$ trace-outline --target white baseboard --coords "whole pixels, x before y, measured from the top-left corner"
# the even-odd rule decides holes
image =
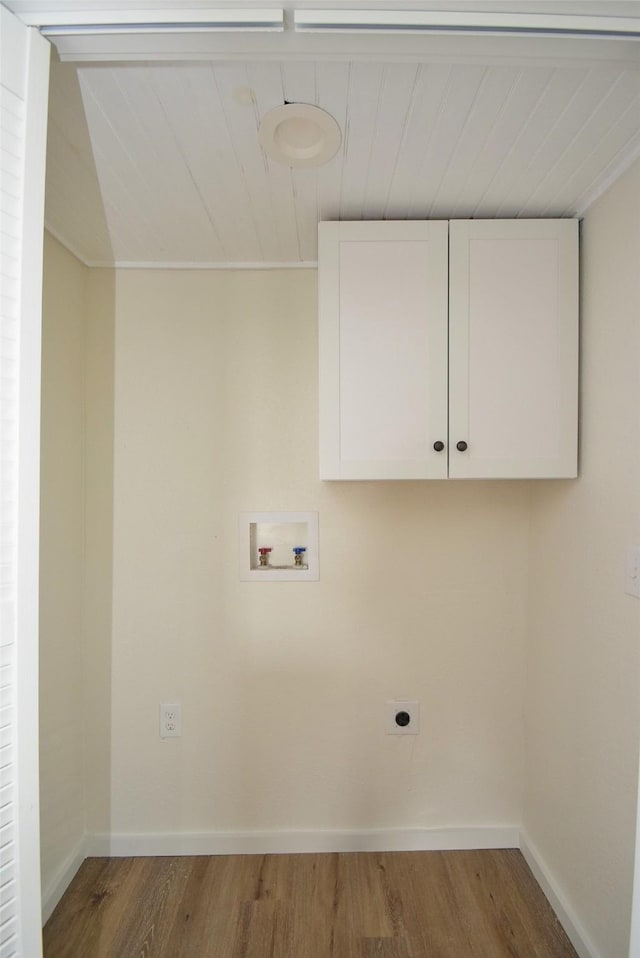
[[[572,944],[580,958],[601,958],[600,954],[584,929],[561,889],[535,846],[524,831],[520,832],[520,849],[535,878],[545,894]]]
[[[440,850],[457,850],[519,847],[519,829],[515,826],[426,829],[392,829],[344,831],[287,831],[133,834],[92,835],[88,837],[87,855],[121,857],[142,856],[264,854],[375,851]]]
[[[43,883],[42,896],[42,926],[50,917],[87,855],[88,839],[85,835],[73,851],[69,855],[51,878]]]

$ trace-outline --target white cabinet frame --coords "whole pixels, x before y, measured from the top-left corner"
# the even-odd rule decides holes
[[[320,479],[569,478],[577,475],[578,333],[578,224],[576,220],[531,220],[401,221],[320,223],[319,242]]]

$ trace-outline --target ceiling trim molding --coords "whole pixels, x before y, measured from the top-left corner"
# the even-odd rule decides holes
[[[144,262],[116,261],[111,264],[88,264],[98,268],[157,270],[218,271],[237,270],[317,269],[317,260],[311,261],[265,262]]]
[[[312,58],[340,62],[429,62],[567,66],[587,61],[595,65],[625,63],[629,69],[640,70],[639,43],[635,40],[562,37],[451,35],[382,34],[378,33],[331,34],[308,32],[245,31],[241,33],[213,31],[184,33],[164,32],[149,35],[128,33],[51,37],[61,61],[99,64],[132,61],[188,62],[201,60],[234,62],[247,60],[304,62]]]
[[[541,36],[640,39],[640,16],[607,16],[586,14],[494,12],[474,9],[469,11],[373,9],[293,8],[286,22],[283,7],[246,7],[238,4],[230,8],[212,5],[190,9],[183,4],[117,7],[101,4],[81,4],[69,10],[39,3],[32,10],[19,8],[17,15],[26,25],[38,27],[45,36],[72,36],[123,33],[143,34],[164,32],[257,31],[282,31],[293,27],[294,31],[465,34],[478,35]]]
[[[135,5],[115,0],[1,0],[19,19],[49,35],[62,61],[87,62],[233,60],[250,58],[304,60],[311,56],[329,59],[370,61],[384,57],[393,61],[529,63],[542,62],[560,65],[581,60],[626,62],[639,69],[640,16],[604,16],[602,2],[591,8],[595,14],[539,13],[518,14],[516,4],[503,2],[499,13],[474,8],[468,12],[451,11],[448,0],[424,5],[438,7],[434,10],[415,9],[416,3],[407,0],[403,10],[395,10],[392,1],[369,0],[369,10],[358,0],[350,0],[347,10],[331,0],[311,7],[308,0],[281,0],[280,6],[267,6],[259,0],[244,8],[240,0],[190,0],[180,3],[170,0],[137,0]],[[436,26],[426,28],[427,19]]]
[[[640,17],[627,17],[555,14],[469,11],[464,12],[433,10],[330,9],[322,8],[310,9],[294,10],[294,28],[303,31],[338,31],[444,33],[464,33],[492,35],[562,36],[640,38]]]
[[[317,269],[317,260],[302,261],[238,262],[172,262],[150,261],[104,261],[87,259],[49,223],[45,220],[45,230],[62,246],[84,266],[91,269],[164,270],[197,271],[252,270],[301,269]]]
[[[16,14],[25,25],[38,27],[44,35],[110,34],[114,32],[135,33],[202,31],[221,30],[284,30],[284,10],[280,7],[261,8],[241,7],[230,9],[214,7],[188,9],[183,6],[142,8],[129,6],[125,9],[105,9],[95,5],[69,10],[53,9],[40,5],[37,9]]]

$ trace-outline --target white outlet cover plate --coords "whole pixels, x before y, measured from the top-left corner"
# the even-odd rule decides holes
[[[385,733],[393,735],[415,735],[419,734],[420,719],[420,709],[419,702],[414,700],[390,700],[385,703]],[[404,726],[397,725],[396,717],[399,712],[407,712],[410,717],[410,721],[408,725]]]
[[[640,546],[634,546],[629,548],[627,555],[625,590],[626,593],[640,599]]]
[[[179,703],[162,703],[160,706],[160,738],[165,738],[180,737],[182,733],[181,706]]]

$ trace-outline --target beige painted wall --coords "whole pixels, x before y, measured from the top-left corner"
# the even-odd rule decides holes
[[[85,837],[84,796],[82,645],[83,621],[84,539],[84,325],[87,270],[53,238],[45,234],[42,375],[40,583],[40,699],[41,869],[44,896],[68,864]]]
[[[526,607],[529,485],[524,483],[320,483],[317,478],[317,390],[316,277],[314,271],[222,272],[120,271],[116,283],[113,677],[111,824],[114,833],[284,829],[518,825],[522,808],[523,674]],[[237,526],[240,511],[319,510],[321,580],[315,584],[239,582]],[[399,738],[382,734],[384,701],[405,696],[422,704],[422,735]],[[158,732],[158,704],[164,700],[183,703],[183,738],[161,742]]]
[[[640,167],[638,163],[587,211],[582,230],[582,304],[581,475],[577,483],[540,483],[535,491],[532,514],[530,646],[528,660],[525,827],[603,958],[623,958],[627,955],[635,825],[640,713],[640,601],[623,593],[626,548],[640,541]]]
[[[85,833],[110,829],[111,604],[113,500],[113,366],[114,332],[113,271],[88,269],[47,233],[45,237],[43,304],[43,339],[40,600],[40,719],[41,861],[44,907],[48,906],[57,885],[82,852]]]

